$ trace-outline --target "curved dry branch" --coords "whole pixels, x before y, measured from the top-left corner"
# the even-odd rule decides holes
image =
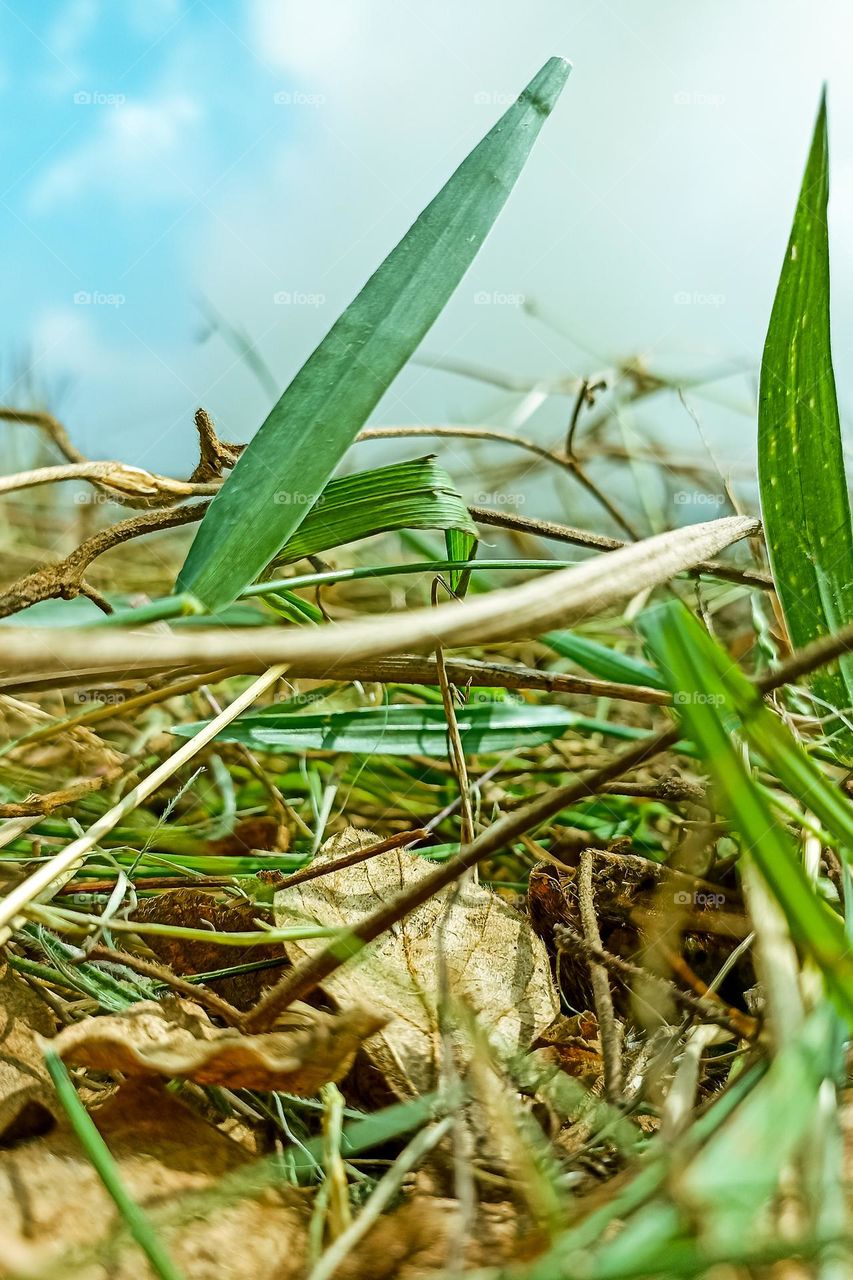
[[[127,519],[94,534],[58,563],[40,568],[20,579],[0,594],[0,618],[10,616],[41,601],[60,598],[70,599],[81,593],[89,594],[90,590],[84,580],[86,569],[96,558],[122,543],[151,532],[177,527],[200,519],[207,504],[201,503],[185,507],[152,512]]]
[[[432,652],[437,645],[459,647],[535,637],[549,629],[600,614],[640,592],[668,580],[730,544],[756,532],[759,522],[741,517],[730,517],[661,534],[552,574],[464,601],[319,628],[253,628],[242,631],[193,628],[192,634],[146,634],[143,646],[138,631],[89,628],[61,630],[6,628],[0,636],[0,664],[7,675],[30,671],[90,669],[99,665],[123,668],[128,674],[140,668],[184,666],[193,669],[218,666],[313,662],[333,669],[335,664],[408,652]],[[114,527],[84,544],[112,535],[110,546],[135,534],[129,526],[158,518],[152,514]],[[176,523],[193,515],[194,507],[157,515]]]

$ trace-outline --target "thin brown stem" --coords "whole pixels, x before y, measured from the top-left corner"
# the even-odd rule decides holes
[[[96,945],[87,950],[87,959],[125,966],[142,975],[169,987],[183,996],[203,1006],[231,1026],[241,1026],[243,1015],[234,1006],[204,986],[192,983],[178,976],[168,967],[125,951],[119,951],[100,945]]]
[[[320,878],[361,863],[388,851],[396,849],[405,849],[429,837],[431,833],[426,827],[409,831],[401,832],[363,848],[357,849],[334,860],[322,860],[318,863],[313,863],[276,883],[276,889],[287,889]]]
[[[626,543],[618,539],[553,522],[472,505],[468,507],[470,514],[477,523],[527,533],[561,542],[602,551],[615,551],[624,547]],[[684,571],[692,576],[699,574],[707,574],[740,584],[765,590],[774,590],[773,576],[759,570],[739,567],[716,561],[701,561],[694,568]]]
[[[601,1042],[606,1096],[611,1103],[618,1105],[622,1098],[623,1080],[621,1042],[621,1031],[615,1013],[607,969],[589,956],[588,963]],[[601,951],[602,945],[595,908],[593,881],[594,850],[586,849],[581,853],[577,880],[579,912],[586,942],[590,948]]]

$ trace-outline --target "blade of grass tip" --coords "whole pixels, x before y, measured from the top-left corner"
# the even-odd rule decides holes
[[[476,556],[478,544],[476,529],[472,532],[458,526],[449,528],[445,532],[445,540],[448,559],[465,565]],[[452,568],[450,575],[450,588],[457,596],[462,597],[466,594],[471,578],[470,567]]]
[[[777,592],[793,647],[797,648],[844,625],[853,616],[853,537],[830,341],[830,274],[827,214],[829,174],[826,98],[821,101],[796,212],[772,310],[761,366],[758,424],[758,469],[763,523]],[[853,707],[853,655],[847,655],[833,668],[814,673],[810,682],[815,695],[838,710]],[[853,730],[836,720],[836,748],[847,762],[853,761]]]
[[[119,1168],[107,1145],[79,1098],[64,1064],[57,1054],[48,1048],[45,1053],[45,1062],[58,1096],[73,1129],[104,1187],[124,1220],[131,1235],[145,1254],[152,1268],[160,1280],[184,1280],[183,1272],[176,1265],[156,1233],[150,1221],[124,1185]]]
[[[176,591],[190,593],[209,611],[235,600],[241,588],[254,580],[298,528],[376,404],[429,330],[476,255],[516,181],[541,128],[560,96],[571,68],[565,60],[553,57],[543,66],[518,99],[464,161],[355,298],[292,381],[244,452],[205,514],[178,579]]]

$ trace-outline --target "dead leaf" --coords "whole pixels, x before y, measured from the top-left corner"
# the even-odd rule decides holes
[[[335,1280],[416,1280],[424,1276],[446,1276],[448,1266],[459,1249],[460,1205],[454,1200],[418,1194],[400,1206],[396,1211],[381,1218],[335,1274]],[[497,1266],[540,1251],[543,1243],[529,1226],[520,1221],[517,1206],[506,1203],[477,1205],[476,1221],[463,1244],[464,1267]]]
[[[359,1007],[332,1016],[305,1006],[288,1011],[286,1028],[260,1035],[247,1035],[234,1028],[216,1028],[196,1004],[169,996],[161,1001],[140,1001],[121,1014],[88,1019],[64,1029],[52,1042],[54,1050],[67,1062],[102,1072],[119,1072],[127,1076],[158,1075],[237,1089],[278,1090],[312,1097],[324,1084],[343,1078],[363,1041],[384,1025],[384,1018]]]
[[[38,1035],[51,1038],[55,1030],[53,1019],[47,1006],[19,975],[7,965],[0,970],[0,1146],[7,1146],[30,1136],[46,1132],[53,1126],[58,1109],[54,1088],[46,1071]]]
[[[258,919],[272,922],[268,909],[241,898],[225,898],[201,890],[180,888],[157,894],[138,903],[134,918],[142,921],[198,927],[200,920],[218,932],[241,932],[258,931]],[[147,944],[158,958],[178,975],[204,973],[225,967],[222,947],[216,943],[151,934],[146,936]],[[209,979],[205,984],[240,1010],[248,1010],[260,996],[262,985],[276,979],[277,971],[273,969],[232,975],[221,979]],[[227,964],[236,966],[245,963],[280,959],[285,963],[283,949],[277,945],[240,948],[228,947]]]
[[[150,1218],[177,1265],[190,1280],[297,1280],[305,1274],[305,1239],[310,1203],[304,1193],[288,1185],[183,1216],[174,1215],[175,1203],[182,1195],[204,1196],[225,1176],[248,1166],[252,1159],[236,1144],[161,1087],[146,1081],[127,1083],[92,1116],[119,1167],[122,1181]],[[122,1247],[104,1244],[121,1224],[111,1199],[71,1129],[63,1124],[49,1135],[6,1152],[0,1164],[0,1219],[3,1223],[2,1276],[12,1267],[19,1274],[42,1274],[61,1260],[59,1274],[78,1280],[133,1280],[150,1274],[140,1251],[123,1236]],[[166,1228],[161,1219],[171,1213],[177,1224]]]
[[[226,856],[250,854],[258,850],[269,851],[277,849],[279,837],[279,824],[274,817],[261,815],[256,817],[244,819],[236,823],[233,829],[227,836],[208,840],[206,844],[208,853],[220,856]]]
[[[436,1086],[440,1047],[438,1019],[439,947],[443,949],[451,991],[477,1013],[495,1051],[504,1060],[526,1049],[559,1012],[546,950],[524,918],[491,891],[466,881],[434,896],[322,984],[340,1006],[363,1003],[387,1019],[387,1025],[366,1047],[366,1053],[398,1097],[431,1091]],[[405,886],[431,873],[430,863],[412,853],[393,849],[364,862],[277,893],[275,899],[276,923],[280,926],[308,923],[347,927],[396,895]],[[372,833],[350,829],[326,842],[317,857],[328,861],[377,839]],[[326,942],[309,939],[286,944],[293,963],[317,952]]]

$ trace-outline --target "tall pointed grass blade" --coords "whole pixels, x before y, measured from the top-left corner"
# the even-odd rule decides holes
[[[542,125],[560,96],[570,69],[565,60],[553,57],[543,66],[518,99],[464,161],[348,307],[282,395],[206,513],[179,576],[175,590],[189,593],[209,611],[234,601],[241,588],[252,582],[295,532],[378,401],[428,331],[473,260],[512,189]]]
[[[830,342],[830,287],[827,215],[828,191],[828,150],[826,105],[822,100],[770,320],[762,362],[759,401],[759,475],[763,521],[777,591],[793,646],[799,648],[820,636],[835,631],[853,616],[853,538]],[[817,672],[810,683],[816,697],[836,710],[853,708],[853,658],[850,654],[836,667]],[[834,747],[847,761],[853,761],[853,732],[836,718],[827,728],[838,733]]]

